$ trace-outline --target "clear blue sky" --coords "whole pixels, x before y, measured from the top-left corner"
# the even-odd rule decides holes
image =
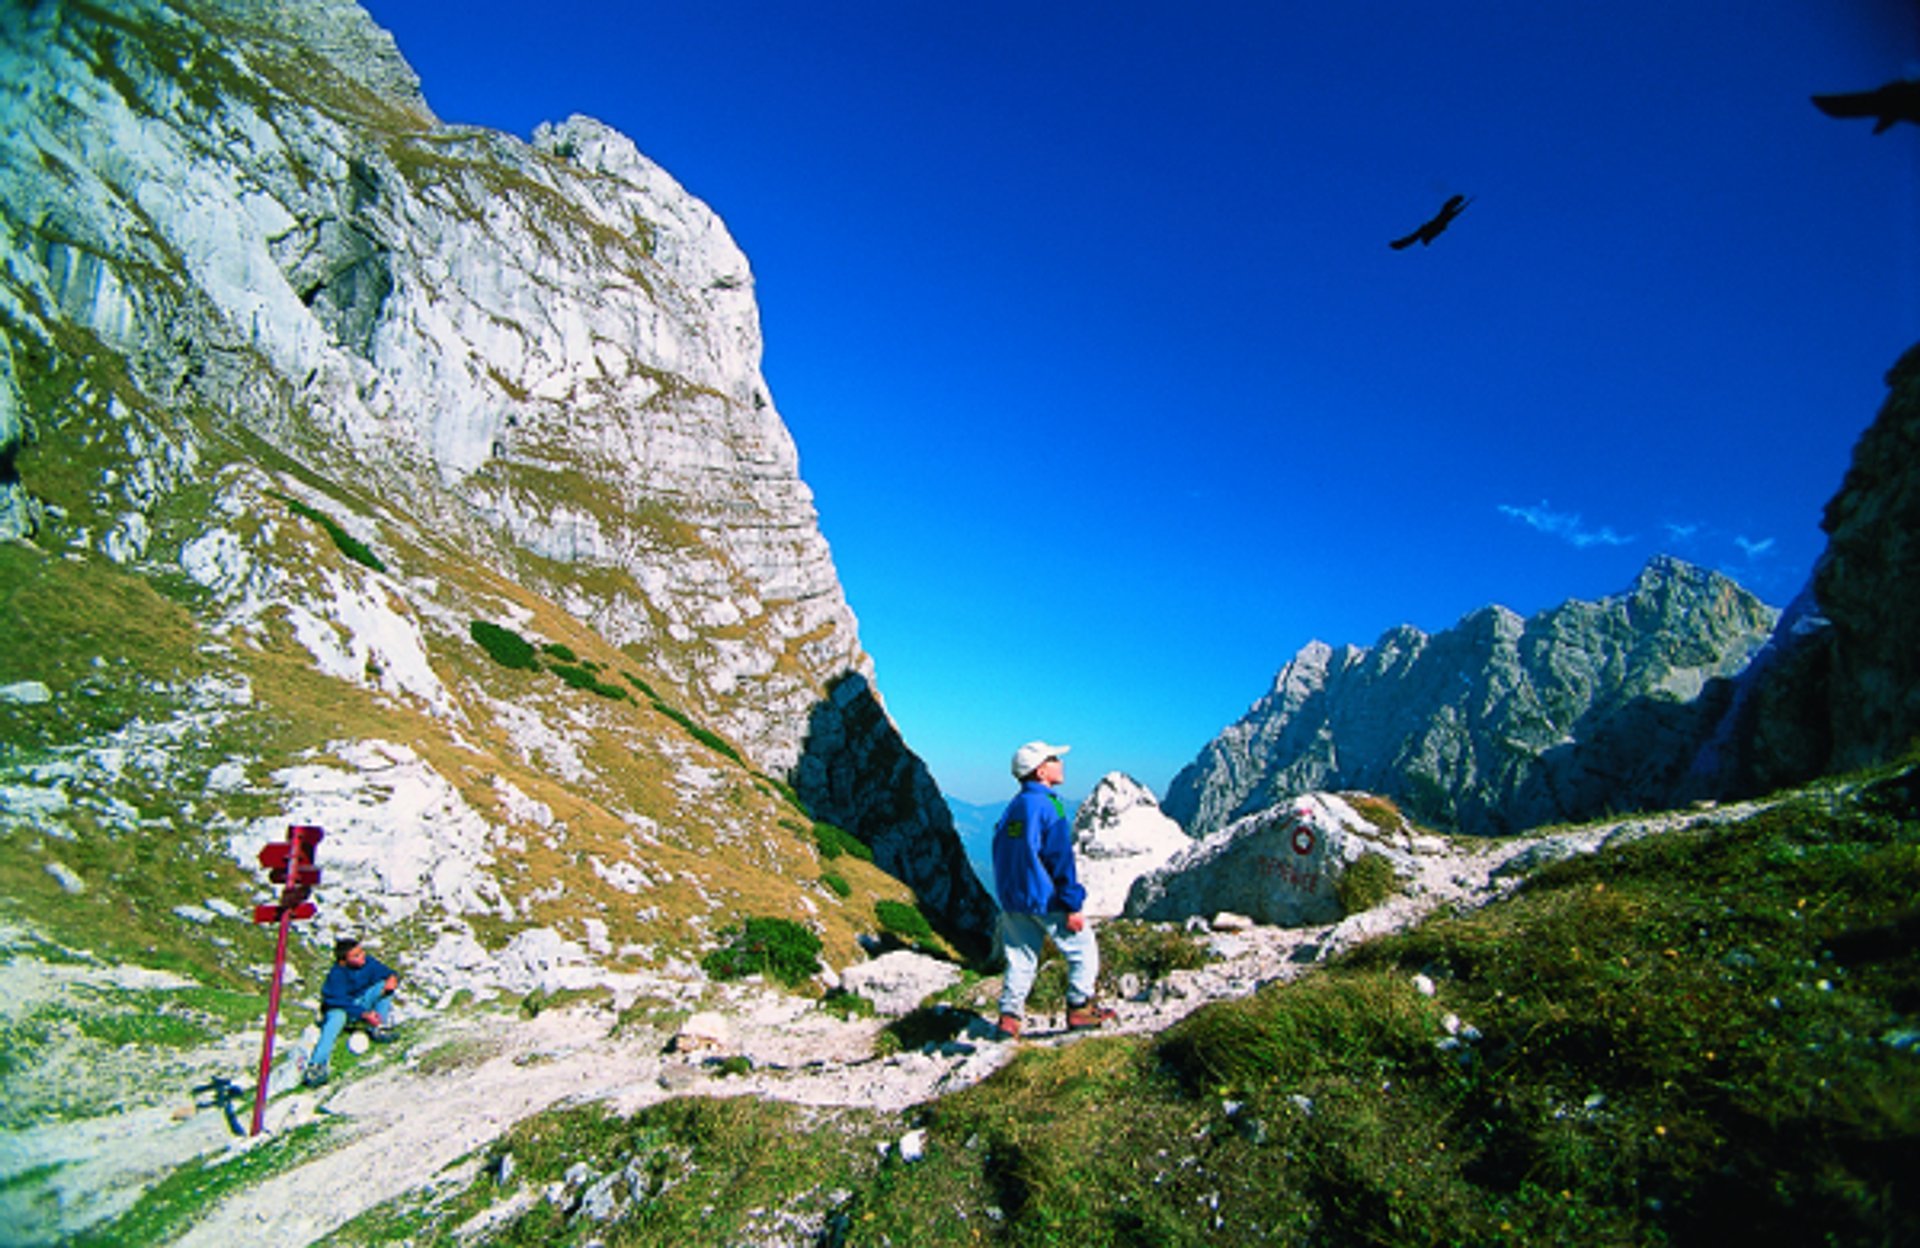
[[[1726,571],[1778,606],[1800,589],[1824,543],[1818,518],[1884,396],[1883,373],[1920,335],[1920,127],[1827,119],[1807,98],[1920,75],[1920,10],[1909,0],[1620,0],[1616,3],[1004,2],[702,0],[668,4],[374,0],[441,119],[520,134],[578,111],[613,125],[721,214],[755,268],[772,395],[789,426],[890,711],[947,792],[975,802],[1005,797],[1010,751],[1030,736],[1071,743],[1069,792],[1120,769],[1159,792],[1309,639],[1366,644],[1402,621],[1435,632],[1491,601],[1525,612],[1620,591],[1661,551]],[[1458,192],[1473,202],[1432,247],[1387,248]]]

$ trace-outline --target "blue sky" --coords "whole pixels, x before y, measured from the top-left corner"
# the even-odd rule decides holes
[[[441,119],[528,136],[539,122],[585,112],[619,129],[722,216],[754,266],[773,398],[791,430],[890,712],[948,793],[975,802],[1005,797],[1010,752],[1031,736],[1070,743],[1068,792],[1120,769],[1156,791],[1267,689],[1276,670],[1309,639],[1367,644],[1400,622],[1437,632],[1492,601],[1522,612],[1618,592],[1663,551],[1727,572],[1777,606],[1800,589],[1824,543],[1819,517],[1884,396],[1883,374],[1920,336],[1920,127],[1827,119],[1807,98],[1920,75],[1920,10],[1908,0],[1620,0],[1616,3],[983,2],[702,0],[696,4],[374,0]],[[1472,202],[1431,247],[1387,248],[1456,193]]]

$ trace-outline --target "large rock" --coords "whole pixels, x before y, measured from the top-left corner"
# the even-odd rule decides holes
[[[891,1017],[904,1016],[920,1006],[925,999],[953,985],[960,976],[960,969],[952,963],[907,950],[893,950],[869,961],[848,966],[841,973],[841,987],[872,1001],[878,1014]]]
[[[1337,922],[1345,915],[1335,887],[1347,867],[1367,853],[1385,856],[1400,878],[1410,880],[1418,874],[1411,850],[1412,830],[1401,823],[1386,829],[1375,825],[1339,794],[1313,793],[1237,821],[1207,837],[1134,884],[1124,909],[1126,916],[1155,921],[1180,921],[1194,917],[1208,918],[1225,910],[1263,924],[1294,927]]]
[[[1150,790],[1124,773],[1114,772],[1101,778],[1074,815],[1074,837],[1077,873],[1088,894],[1085,910],[1099,917],[1120,914],[1135,880],[1156,870],[1195,843],[1175,821],[1163,814]]]

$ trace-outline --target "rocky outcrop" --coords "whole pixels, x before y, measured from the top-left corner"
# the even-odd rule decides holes
[[[997,908],[970,866],[948,809],[923,762],[907,748],[866,678],[850,673],[836,682],[814,712],[804,754],[792,773],[795,790],[815,815],[850,830],[872,849],[876,864],[914,889],[920,904],[944,936],[969,955],[987,955]]]
[[[1874,424],[1859,439],[1850,469],[1822,518],[1829,541],[1808,585],[1783,614],[1769,643],[1737,681],[1728,711],[1692,767],[1684,796],[1751,796],[1897,757],[1920,741],[1920,537],[1920,346],[1909,350],[1886,377],[1890,393]]]
[[[1339,922],[1346,913],[1336,889],[1344,872],[1364,855],[1374,854],[1387,861],[1397,879],[1410,880],[1419,872],[1412,854],[1416,835],[1394,811],[1386,826],[1375,824],[1341,794],[1313,793],[1246,817],[1212,833],[1133,885],[1124,909],[1126,916],[1155,921],[1180,921],[1196,917],[1205,919],[1226,912],[1275,926],[1298,927]],[[1367,804],[1370,812],[1389,809],[1376,799]]]
[[[1854,767],[1889,758],[1913,746],[1920,733],[1920,345],[1906,353],[1886,377],[1891,392],[1878,417],[1857,444],[1849,471],[1821,521],[1830,543],[1814,574],[1814,594],[1834,630],[1828,702],[1832,709],[1834,769]]]
[[[1728,682],[1766,641],[1777,614],[1732,580],[1668,557],[1652,560],[1625,594],[1592,603],[1573,601],[1526,619],[1497,605],[1477,611],[1448,631],[1430,636],[1407,625],[1391,630],[1370,647],[1308,644],[1281,670],[1270,693],[1205,748],[1170,785],[1164,809],[1198,836],[1309,791],[1358,789],[1390,796],[1424,824],[1487,835],[1659,802],[1672,795],[1730,696]]]
[[[1076,866],[1079,879],[1088,892],[1084,910],[1096,916],[1119,915],[1135,880],[1162,867],[1176,855],[1194,844],[1177,822],[1164,815],[1150,790],[1126,774],[1115,772],[1102,777],[1076,811],[1073,824]]]

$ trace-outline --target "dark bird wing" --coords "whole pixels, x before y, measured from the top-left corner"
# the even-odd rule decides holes
[[[1455,195],[1448,199],[1435,216],[1404,237],[1390,241],[1389,245],[1392,249],[1401,250],[1417,242],[1427,246],[1461,213],[1470,201],[1464,195]]]
[[[1920,125],[1920,80],[1899,80],[1870,91],[1816,95],[1811,97],[1813,104],[1827,116],[1844,119],[1870,117],[1878,119],[1873,132],[1880,133],[1902,119]]]

